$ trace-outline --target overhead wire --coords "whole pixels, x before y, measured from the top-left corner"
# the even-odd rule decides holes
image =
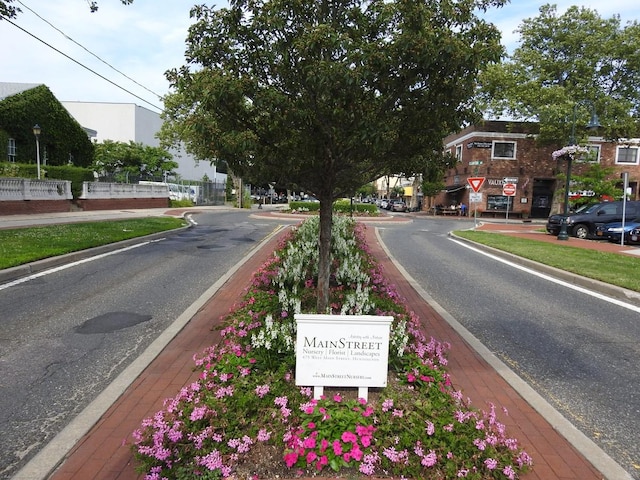
[[[150,102],[142,97],[132,92],[126,88],[116,83],[108,78],[65,53],[60,50],[14,22],[6,17],[2,17],[2,19],[30,36],[63,56],[102,79],[106,81],[114,86],[138,99],[161,112],[164,109]]]
[[[64,37],[78,46],[110,68],[123,76],[134,83],[155,96],[159,99],[163,96],[151,90],[145,86],[139,83],[134,79],[129,76],[112,65],[69,36],[64,32],[21,1],[22,0],[17,0],[21,5],[30,11],[35,15],[41,20],[46,23],[52,28],[60,33]]]

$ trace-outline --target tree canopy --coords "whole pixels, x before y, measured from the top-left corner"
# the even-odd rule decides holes
[[[165,172],[172,175],[172,171],[178,167],[178,163],[172,160],[172,155],[161,147],[153,147],[131,141],[129,143],[107,140],[102,143],[95,144],[95,152],[93,166],[94,170],[102,175],[112,177],[129,177],[153,179],[163,177]]]
[[[331,204],[334,198],[353,194],[359,187],[387,173],[411,174],[423,171],[426,163],[442,161],[442,138],[479,116],[472,100],[479,70],[489,63],[499,61],[502,51],[498,28],[478,17],[476,12],[504,4],[504,0],[444,0],[437,2],[420,2],[372,0],[234,0],[229,8],[216,9],[202,5],[191,10],[196,21],[190,28],[186,52],[187,64],[166,74],[174,90],[166,99],[164,141],[185,141],[188,151],[202,159],[220,158],[227,162],[232,173],[275,182],[282,186],[296,185],[316,196],[321,202],[320,265],[319,283],[327,282],[331,223]],[[319,292],[319,311],[327,303]]]
[[[575,114],[578,127],[586,125],[594,108],[603,127],[598,133],[610,139],[638,137],[640,132],[640,25],[635,20],[622,27],[619,15],[603,20],[595,10],[574,6],[559,16],[554,5],[543,5],[538,16],[524,20],[517,31],[520,35],[520,44],[502,63],[489,66],[481,75],[480,95],[490,115],[540,123],[540,142],[565,145],[570,137]],[[577,128],[578,139],[585,134],[585,129]]]

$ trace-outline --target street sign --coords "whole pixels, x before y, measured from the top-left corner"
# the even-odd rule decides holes
[[[482,186],[485,180],[485,177],[470,177],[466,179],[468,183],[471,187],[474,192],[478,192]]]
[[[516,177],[505,177],[504,176],[503,181],[504,184],[511,183],[515,184],[518,183],[518,178]]]
[[[482,203],[483,199],[483,194],[478,192],[470,192],[469,197],[469,202],[472,203]]]
[[[475,166],[484,164],[483,163],[483,161],[470,161],[469,164],[471,166]]]
[[[508,197],[515,196],[516,194],[516,185],[512,183],[505,183],[503,186],[503,195]]]

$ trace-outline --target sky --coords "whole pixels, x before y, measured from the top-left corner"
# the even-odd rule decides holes
[[[99,11],[91,14],[86,0],[15,0],[14,4],[23,10],[13,21],[17,26],[0,19],[0,82],[11,82],[45,84],[60,101],[132,103],[159,112],[162,107],[161,97],[169,93],[169,84],[164,74],[169,69],[178,68],[184,64],[185,41],[191,24],[190,9],[201,0],[134,0],[133,4],[125,6],[118,0],[99,0]],[[485,16],[502,31],[504,45],[511,51],[520,39],[514,32],[524,19],[538,16],[540,5],[555,3],[560,14],[576,1],[547,1],[513,0],[506,7],[489,11]],[[604,19],[619,13],[623,25],[630,20],[640,20],[640,2],[636,0],[584,0],[580,5],[596,10]],[[221,0],[208,5],[226,6],[226,1]]]

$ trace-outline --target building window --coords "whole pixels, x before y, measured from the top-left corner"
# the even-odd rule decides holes
[[[15,139],[9,137],[8,142],[8,160],[11,162],[15,162],[16,158],[16,146]]]
[[[462,149],[463,151],[462,145],[459,145],[455,147],[455,157],[457,161],[458,162],[462,162]]]
[[[516,142],[508,142],[494,141],[492,145],[492,159],[516,159]]]
[[[589,152],[585,160],[589,163],[600,163],[600,146],[598,145],[588,145]]]
[[[501,195],[487,195],[487,210],[507,210],[507,206],[510,205],[510,209],[514,208],[513,207],[509,197]]]
[[[638,165],[638,147],[617,147],[616,164],[634,165]]]

